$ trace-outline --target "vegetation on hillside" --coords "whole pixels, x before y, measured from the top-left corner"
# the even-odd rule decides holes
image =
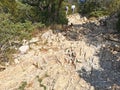
[[[15,50],[16,45],[15,41],[19,41],[20,42],[24,39],[29,39],[32,37],[32,33],[36,30],[37,27],[42,27],[45,25],[47,26],[53,24],[67,24],[68,22],[68,21],[65,14],[65,6],[68,5],[70,9],[71,3],[66,2],[69,0],[0,0],[0,41],[0,64],[3,62],[9,62],[11,58],[10,54],[14,52]],[[105,0],[85,0],[85,2],[83,3],[77,4],[75,1],[74,4],[78,7],[76,8],[80,7],[79,8],[80,13],[86,14],[90,16],[94,16],[97,17],[108,14],[119,12],[120,4],[120,0],[111,0],[108,2]],[[118,15],[119,21],[118,19],[117,28],[119,32],[120,30],[120,15]],[[71,13],[70,11],[69,13]]]
[[[80,13],[85,14],[87,14],[89,16],[93,16],[98,17],[108,14],[107,7],[108,2],[105,0],[98,0],[100,1],[96,0],[87,0],[84,2],[80,3]]]
[[[79,10],[81,14],[84,14],[90,17],[100,17],[105,15],[109,15],[112,16],[110,15],[118,14],[118,21],[116,25],[118,32],[120,32],[120,0],[85,0],[85,2],[81,2],[79,5]]]
[[[51,24],[51,22],[54,23],[63,24],[67,24],[68,21],[67,20],[65,16],[65,14],[64,10],[61,9],[63,8],[61,8],[63,4],[63,1],[65,0],[23,0],[21,1],[25,4],[27,4],[35,8],[35,12],[37,13],[38,17],[38,18],[41,22],[46,24],[47,25]]]
[[[112,0],[110,6],[109,4],[109,9],[108,9],[110,13],[110,14],[114,14],[117,13],[118,15],[118,21],[116,25],[118,33],[119,31],[120,33],[120,0]]]
[[[36,0],[38,1],[34,0],[0,0],[0,21],[1,19],[0,26],[0,60],[0,64],[2,64],[5,62],[12,62],[12,54],[16,51],[15,48],[17,48],[21,45],[21,41],[24,39],[31,39],[32,36],[36,29],[36,28],[41,27],[45,26],[43,25],[59,24],[67,24],[68,22],[67,17],[66,19],[65,11],[61,9],[64,9],[62,8],[61,8],[64,0]],[[18,41],[20,43],[15,43]]]
[[[120,13],[119,11],[118,17],[118,21],[116,25],[117,30],[120,34]]]
[[[26,12],[31,10],[31,7],[28,7],[19,2],[15,2],[15,0],[1,0],[0,3],[0,22],[1,20],[0,25],[0,64],[3,64],[5,62],[12,62],[12,54],[16,51],[15,48],[20,45],[22,40],[25,39],[30,39],[32,36],[32,34],[35,30],[35,28],[45,26],[40,22],[39,22],[35,24],[34,22],[34,25],[30,19],[29,19],[27,15],[29,14],[23,14]],[[18,41],[20,43],[15,43]],[[30,11],[29,16],[31,13]],[[22,5],[23,7],[20,6]]]

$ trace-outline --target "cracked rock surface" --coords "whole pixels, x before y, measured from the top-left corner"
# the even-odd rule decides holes
[[[26,90],[120,90],[119,85],[120,87],[120,43],[105,39],[111,37],[116,39],[117,35],[113,35],[105,32],[107,31],[105,30],[109,31],[109,28],[105,26],[101,26],[99,20],[95,19],[97,20],[92,21],[88,19],[85,17],[83,17],[78,14],[75,14],[68,17],[69,19],[69,23],[73,22],[74,26],[71,29],[66,31],[62,30],[56,30],[56,32],[52,30],[48,30],[43,33],[42,35],[38,35],[38,36],[31,39],[30,47],[29,51],[25,54],[23,54],[17,53],[13,55],[15,63],[12,65],[7,67],[4,71],[0,72],[0,90],[20,90],[18,89],[23,88]]]

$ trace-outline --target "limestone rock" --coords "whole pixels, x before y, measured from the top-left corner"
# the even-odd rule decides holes
[[[25,48],[27,47],[28,49],[29,45],[25,44],[20,47],[21,52],[25,53],[27,54],[18,54],[20,53],[15,54],[14,60],[15,64],[10,66],[7,66],[5,70],[1,72],[0,73],[0,90],[16,90],[20,87],[22,82],[27,82],[27,85],[25,86],[25,90],[45,90],[43,89],[50,90],[109,90],[113,85],[115,82],[115,89],[117,88],[119,89],[116,85],[120,85],[120,70],[119,72],[120,51],[119,53],[120,44],[110,41],[105,40],[103,36],[109,36],[104,33],[107,27],[99,26],[99,20],[97,19],[93,20],[89,20],[85,17],[83,17],[78,14],[74,14],[69,16],[69,24],[72,23],[74,25],[72,30],[64,31],[58,31],[53,33],[53,31],[51,30],[45,31],[41,36],[42,41],[41,39],[40,41],[38,37],[32,38],[29,42],[30,45],[30,50]],[[39,44],[34,44],[37,42]],[[78,39],[76,38],[81,38],[82,39]],[[44,41],[45,43],[41,42]],[[28,51],[28,53],[25,52]]]
[[[33,38],[28,42],[30,43],[34,43],[39,41],[39,37],[35,37]]]
[[[23,54],[27,53],[28,49],[29,51],[29,46],[30,45],[26,44],[24,45],[23,45],[20,47],[19,48],[20,53]]]

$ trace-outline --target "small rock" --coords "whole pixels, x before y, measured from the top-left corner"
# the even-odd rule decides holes
[[[28,49],[29,51],[29,46],[27,41],[25,40],[23,40],[23,45],[20,47],[19,48],[20,53],[23,54],[27,53]]]
[[[20,62],[18,59],[14,59],[15,64],[19,64]]]
[[[102,47],[105,47],[107,45],[103,44]]]
[[[10,65],[9,62],[6,62],[5,65],[8,66]]]
[[[50,30],[44,33],[43,34],[41,37],[42,40],[45,40],[43,39],[47,40],[50,36],[54,35],[53,34],[52,30]]]
[[[114,51],[112,52],[114,55],[118,53],[117,51]]]
[[[28,42],[33,43],[40,41],[39,40],[39,39],[40,38],[37,37],[33,38]]]
[[[24,45],[20,47],[19,50],[21,54],[23,54],[27,53],[28,49],[29,51],[29,46],[28,45]]]

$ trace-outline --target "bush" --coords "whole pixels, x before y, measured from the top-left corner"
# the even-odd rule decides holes
[[[40,21],[46,25],[48,26],[52,24],[67,24],[68,22],[68,21],[65,14],[65,10],[61,9],[59,12],[59,15],[57,16],[54,15],[54,13],[50,13],[47,11],[41,12],[37,12],[39,13],[38,16],[39,14],[38,18],[39,16],[39,21]]]
[[[14,13],[13,17],[13,21],[16,22],[23,22],[24,24],[25,20],[28,20],[34,22],[34,19],[36,19],[35,15],[34,8],[28,5],[22,4],[21,2],[17,2],[16,12]],[[38,19],[38,18],[37,17],[37,19]]]
[[[103,3],[98,1],[93,1],[95,0],[91,1],[87,1],[83,3],[80,3],[80,8],[79,6],[80,12],[80,13],[85,14],[89,15],[87,16],[92,16],[97,17],[102,16],[108,14],[107,9],[105,6],[104,2],[105,4],[104,0]]]
[[[22,3],[26,5],[27,3],[30,7],[34,8],[35,14],[36,16],[34,17],[38,17],[38,20],[36,21],[39,21],[47,25],[56,24],[66,24],[67,19],[64,12],[61,12],[65,10],[61,8],[63,7],[61,7],[63,2],[65,1],[61,0],[52,0],[54,1],[48,0],[39,0],[35,1],[31,0],[22,0]]]
[[[62,11],[61,11],[58,18],[60,19],[57,19],[57,24],[68,24],[68,19],[66,17],[65,13]]]
[[[120,33],[120,12],[118,15],[118,20],[116,24],[117,31]]]
[[[44,24],[38,23],[34,25],[33,26],[32,22],[28,21],[25,21],[25,23],[21,23],[21,22],[14,23],[11,19],[11,14],[7,14],[3,13],[1,14],[0,15],[0,22],[1,20],[0,25],[0,49],[1,47],[0,52],[2,55],[1,57],[0,55],[0,63],[2,63],[7,61],[11,62],[10,61],[12,58],[11,54],[13,54],[15,50],[15,47],[19,46],[20,44],[20,43],[16,45],[17,44],[13,42],[18,41],[20,41],[24,39],[31,39],[32,33],[35,29],[35,28],[40,27],[44,26],[42,25]]]
[[[105,11],[93,11],[95,12],[91,12],[89,15],[89,17],[99,17],[109,14]]]

